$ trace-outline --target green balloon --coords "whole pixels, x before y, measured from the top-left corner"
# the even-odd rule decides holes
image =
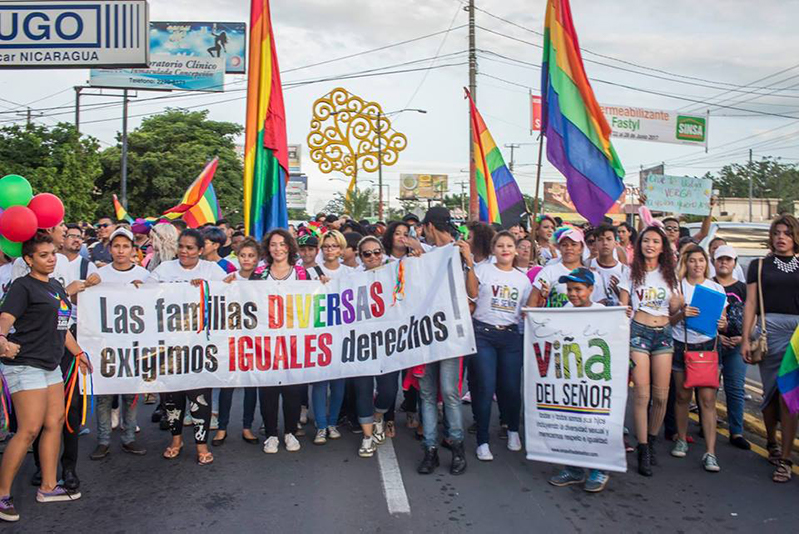
[[[0,235],[0,249],[8,256],[14,258],[19,258],[22,254],[22,243],[14,242],[10,241],[4,237]]]
[[[33,196],[32,188],[28,180],[21,176],[12,174],[0,179],[0,208],[5,209],[10,207],[19,205],[23,206],[27,206]]]

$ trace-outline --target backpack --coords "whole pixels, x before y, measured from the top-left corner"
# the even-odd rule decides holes
[[[84,281],[86,280],[88,276],[89,260],[81,256],[81,260],[79,272],[79,280]]]

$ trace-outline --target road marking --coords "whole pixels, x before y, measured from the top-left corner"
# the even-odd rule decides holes
[[[411,514],[410,506],[393,444],[392,438],[386,436],[386,440],[383,445],[379,446],[377,454],[384,494],[386,500],[389,513],[393,515],[398,514]]]

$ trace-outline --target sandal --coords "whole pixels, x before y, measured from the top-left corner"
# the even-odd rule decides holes
[[[396,434],[394,421],[387,421],[386,424],[385,433],[387,437],[394,438]]]
[[[202,466],[209,465],[213,463],[214,459],[213,455],[210,451],[205,453],[201,452],[197,452],[197,463]]]
[[[183,446],[182,443],[179,447],[168,446],[162,456],[166,459],[170,460],[175,459],[179,456],[182,450]]]
[[[786,483],[790,481],[792,477],[792,469],[793,463],[789,460],[779,459],[777,468],[773,474],[772,480],[777,483]]]
[[[782,457],[782,453],[780,445],[776,442],[767,442],[768,459],[769,463],[778,466]]]

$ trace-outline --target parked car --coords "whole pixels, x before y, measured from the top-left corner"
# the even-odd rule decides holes
[[[706,248],[715,237],[721,237],[731,246],[735,248],[739,256],[739,262],[745,273],[751,261],[765,256],[769,253],[768,244],[768,234],[771,223],[746,223],[724,222],[713,222],[709,234],[700,244]],[[691,223],[686,225],[692,235],[696,234],[701,227],[701,223]]]

